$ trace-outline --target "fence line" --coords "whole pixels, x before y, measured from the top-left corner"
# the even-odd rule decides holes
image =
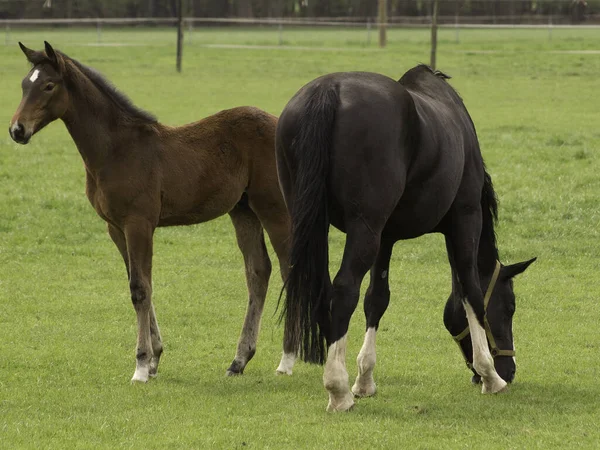
[[[553,27],[558,28],[586,28],[591,29],[600,28],[600,24],[564,24],[555,22],[563,17],[559,15],[531,16],[516,16],[512,19],[524,18],[531,19],[535,18],[537,23],[480,23],[485,21],[504,20],[512,16],[463,16],[457,15],[447,16],[438,16],[439,27],[448,27],[455,28],[457,25],[462,28],[516,28],[546,28],[550,22],[554,22]],[[181,20],[186,24],[218,24],[296,26],[320,26],[358,28],[363,28],[367,26],[378,27],[380,23],[368,19],[364,21],[348,21],[308,18],[304,19],[288,18],[263,18],[259,19],[241,18],[217,18],[185,17]],[[57,19],[0,19],[0,25],[11,26],[40,25],[44,26],[59,25],[147,25],[177,25],[177,18],[82,18],[74,19],[61,18]],[[429,27],[431,23],[431,16],[393,16],[385,25],[391,28],[402,28]],[[466,22],[461,22],[461,18]]]
[[[228,24],[242,26],[270,26],[277,29],[277,41],[279,46],[283,45],[284,26],[290,28],[311,26],[336,28],[341,27],[366,30],[366,44],[371,45],[371,33],[381,25],[376,21],[371,21],[368,17],[366,22],[346,21],[309,18],[298,19],[285,17],[256,19],[242,18],[218,18],[184,17],[182,21],[182,26],[187,28],[187,42],[191,42],[195,26],[216,26]],[[0,19],[0,26],[5,25],[5,45],[9,45],[11,33],[15,28],[33,26],[71,25],[89,27],[95,27],[97,44],[102,46],[102,26],[162,25],[175,27],[178,22],[178,18],[92,18],[64,19]],[[526,24],[490,23],[462,23],[460,15],[438,17],[438,28],[454,30],[456,44],[460,41],[459,30],[476,29],[548,29],[548,40],[552,40],[553,29],[600,29],[600,24],[571,24],[555,23],[560,16],[545,15],[547,23]],[[391,18],[385,25],[387,29],[416,28],[431,28],[431,17],[396,16]],[[495,16],[474,16],[479,20],[487,19],[491,20]],[[470,17],[462,17],[464,21]],[[181,66],[178,62],[178,71]],[[174,38],[178,35],[176,31]]]

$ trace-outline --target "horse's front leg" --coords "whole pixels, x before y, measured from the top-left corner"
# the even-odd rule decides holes
[[[156,370],[162,347],[151,300],[152,292],[151,276],[153,239],[154,226],[146,219],[140,218],[129,218],[124,227],[124,234],[125,240],[130,289],[132,302],[137,315],[137,332],[136,369],[131,382],[147,382],[149,377],[156,374]],[[157,353],[156,357],[153,347],[152,331],[156,335],[154,340],[161,344],[156,346]]]
[[[157,371],[160,357],[163,351],[163,347],[162,340],[153,305],[151,301],[150,310],[150,329],[153,354],[150,363],[149,375],[153,377],[157,376]],[[118,228],[112,224],[108,224],[108,231],[110,236],[120,253],[124,261],[127,274],[127,279],[130,280],[129,259],[125,234]]]
[[[451,231],[447,236],[447,245],[450,261],[458,277],[458,282],[470,331],[473,351],[473,367],[482,379],[482,393],[497,393],[505,390],[507,384],[498,374],[494,366],[493,358],[490,352],[483,324],[485,314],[483,296],[480,284],[477,262],[477,253],[479,249],[479,237],[481,233],[481,206],[471,209],[471,214],[453,214]]]

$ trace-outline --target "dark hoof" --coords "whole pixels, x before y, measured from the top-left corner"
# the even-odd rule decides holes
[[[234,360],[226,372],[226,376],[235,376],[242,375],[243,373],[244,368],[242,367],[240,363]]]
[[[473,375],[472,379],[471,380],[472,384],[477,385],[478,385],[482,383],[481,378],[479,375]]]

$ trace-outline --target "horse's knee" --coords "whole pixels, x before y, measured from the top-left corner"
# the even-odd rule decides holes
[[[358,303],[359,298],[359,286],[352,277],[338,275],[334,280],[332,286],[334,298],[338,304],[343,304],[348,307],[355,308]]]
[[[137,308],[144,304],[149,297],[149,289],[141,282],[133,279],[130,283],[130,287],[131,299],[134,307]]]
[[[266,280],[268,281],[270,277],[272,270],[272,264],[269,258],[267,257],[255,268],[255,272],[257,276],[261,279]]]
[[[247,267],[247,278],[251,284],[258,283],[264,288],[268,284],[272,270],[272,265],[270,259],[267,257],[258,261],[254,261],[249,265]]]

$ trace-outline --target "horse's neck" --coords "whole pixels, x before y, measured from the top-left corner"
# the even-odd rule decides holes
[[[77,87],[70,90],[70,105],[62,118],[81,155],[88,170],[93,173],[102,168],[108,156],[113,151],[113,147],[120,140],[117,135],[122,136],[126,132],[127,120],[120,120],[123,113],[113,102],[106,98],[90,80],[79,77]]]

